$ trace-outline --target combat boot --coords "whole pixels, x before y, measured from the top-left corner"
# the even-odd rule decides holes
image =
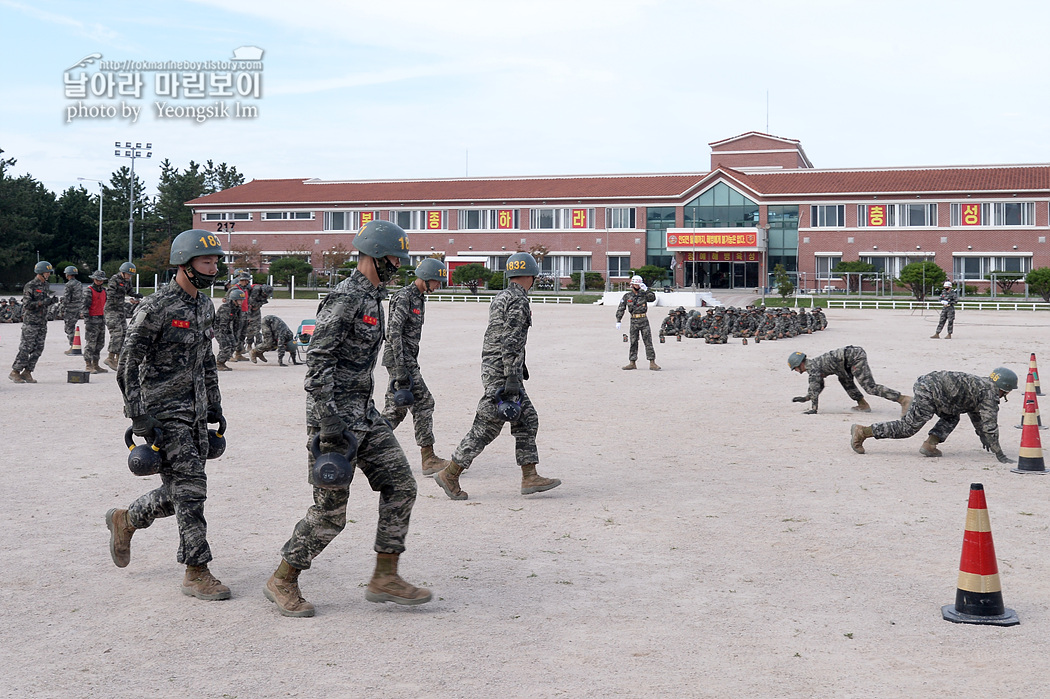
[[[927,457],[939,457],[943,455],[936,445],[943,441],[931,434],[921,445],[919,450],[921,454]]]
[[[376,567],[366,590],[366,600],[378,603],[392,602],[404,605],[415,605],[427,603],[433,598],[429,589],[416,587],[401,578],[397,571],[399,553],[377,553]]]
[[[940,339],[940,335],[939,332],[940,331],[934,333],[934,334],[930,336],[930,339]]]
[[[284,363],[283,358],[279,357],[278,360],[278,366],[283,367],[285,367],[289,365]]]
[[[10,380],[16,383],[26,383],[20,372],[16,370],[12,370],[9,376]]]
[[[452,462],[440,458],[434,453],[433,445],[421,447],[422,467],[422,472],[424,476],[431,476],[447,467]]]
[[[316,610],[312,604],[303,599],[297,582],[300,570],[289,565],[286,561],[282,560],[278,568],[267,581],[263,591],[266,598],[277,605],[281,615],[292,617],[313,617]]]
[[[250,361],[253,363],[257,363],[258,352],[257,352],[254,348],[249,351]]]
[[[73,351],[73,347],[71,346],[63,353],[66,355],[72,355]]]
[[[536,464],[521,465],[522,477],[521,494],[526,495],[546,491],[555,488],[561,484],[560,479],[550,479],[539,476],[536,471]]]
[[[269,363],[265,356],[263,351],[256,350],[252,348],[251,353],[264,363]]]
[[[183,594],[207,601],[224,600],[229,599],[231,595],[230,589],[213,576],[206,565],[201,566],[187,565],[186,571],[181,589]]]
[[[110,367],[111,369],[116,370],[118,369],[118,362],[119,358],[117,354],[110,352],[107,358],[103,363]]]
[[[33,384],[38,383],[32,375],[29,369],[22,369],[21,376],[24,382]]]
[[[468,494],[460,488],[459,481],[459,477],[464,469],[453,460],[450,460],[448,466],[434,475],[434,480],[444,491],[449,498],[455,500],[467,500]]]
[[[952,333],[947,333],[945,339],[952,339]]]
[[[912,402],[912,397],[905,395],[901,395],[897,402],[901,405],[901,415],[904,416],[908,411]]]
[[[650,360],[649,365],[649,369],[653,371],[657,371],[662,370],[660,366],[656,364],[654,360]]]
[[[216,367],[218,371],[232,371],[232,368],[228,367],[225,361],[221,362],[217,362]]]
[[[850,409],[857,412],[871,412],[871,407],[863,397],[856,403],[858,404]]]
[[[633,370],[637,368],[636,366],[636,362],[632,360],[626,365],[621,368],[624,370]]]
[[[124,509],[114,509],[108,511],[105,516],[107,527],[110,532],[110,542],[109,546],[112,559],[116,566],[122,568],[129,564],[131,555],[130,544],[135,528],[131,526],[128,520],[128,511]]]
[[[863,426],[855,423],[851,427],[851,446],[854,451],[859,454],[864,454],[865,452],[863,445],[864,440],[874,436],[870,426]]]

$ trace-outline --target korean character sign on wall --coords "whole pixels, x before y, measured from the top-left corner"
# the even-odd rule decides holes
[[[867,225],[873,227],[886,226],[886,209],[885,205],[869,205],[867,209],[868,217]]]
[[[426,211],[426,228],[430,230],[442,229],[442,211]]]
[[[513,228],[513,210],[502,209],[497,211],[497,229],[509,229]]]
[[[966,226],[982,226],[981,213],[982,208],[980,204],[963,204],[961,208],[960,224]]]

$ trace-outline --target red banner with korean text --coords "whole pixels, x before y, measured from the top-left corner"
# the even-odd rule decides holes
[[[757,251],[735,251],[727,252],[687,252],[683,253],[684,261],[689,262],[757,262],[761,261],[761,253]]]
[[[512,229],[514,219],[513,210],[497,210],[497,229]]]
[[[441,228],[442,218],[442,211],[426,211],[426,229],[430,230],[439,229]]]
[[[867,210],[867,225],[873,227],[886,226],[886,205],[868,205]]]
[[[587,228],[587,209],[572,209],[572,217],[571,224],[572,228]]]
[[[757,247],[757,232],[745,232],[743,233],[668,233],[667,238],[667,248],[682,247]]]
[[[964,226],[982,226],[981,213],[982,208],[980,204],[962,204],[961,209],[960,224]]]
[[[360,222],[361,226],[362,226],[376,219],[375,212],[369,211],[365,212],[361,212],[360,217]]]

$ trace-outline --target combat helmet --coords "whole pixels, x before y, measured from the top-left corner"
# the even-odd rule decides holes
[[[53,272],[53,266],[48,262],[43,260],[36,263],[34,267],[34,274],[49,274]]]
[[[508,278],[513,277],[530,276],[534,277],[539,276],[540,272],[539,266],[532,254],[527,252],[518,252],[513,254],[507,259],[506,266],[506,275]]]
[[[796,370],[806,359],[806,353],[796,351],[789,355],[788,360],[788,364],[791,370]]]
[[[989,376],[994,386],[1000,390],[1007,392],[1018,389],[1018,378],[1015,372],[1005,367],[998,367],[993,369]]]
[[[124,273],[136,274],[136,267],[131,261],[125,262],[119,267],[119,272]]]
[[[443,283],[447,281],[448,272],[445,263],[435,258],[430,257],[421,261],[414,271],[417,278],[426,281],[438,281]]]
[[[238,301],[243,300],[244,296],[244,291],[238,287],[234,287],[226,294],[226,298],[230,299],[232,301]]]
[[[408,236],[402,228],[393,222],[387,221],[373,220],[361,227],[353,240],[353,246],[363,254],[376,259],[382,259],[388,256],[396,256],[404,262],[409,262],[409,243]]]
[[[79,270],[76,266],[70,265],[64,269],[64,275],[79,275]]]
[[[202,229],[189,229],[179,234],[172,242],[169,260],[169,264],[178,266],[189,264],[191,258],[208,255],[223,255],[221,244],[215,235]],[[125,271],[124,267],[132,263],[126,263],[121,266],[121,271]],[[133,271],[135,266],[131,265]]]

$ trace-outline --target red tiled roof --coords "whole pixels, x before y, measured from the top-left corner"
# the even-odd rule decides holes
[[[597,199],[662,200],[680,198],[707,174],[705,173],[678,173],[672,174],[473,179],[357,181],[329,181],[294,179],[255,180],[239,186],[189,201],[189,206],[332,203],[361,203],[374,205],[386,202],[487,202]]]
[[[1015,166],[984,166],[941,168],[916,168],[853,170],[817,170],[805,169],[755,173],[734,173],[741,181],[767,197],[783,197],[809,195],[879,194],[884,195],[924,193],[952,193],[1050,191],[1050,165],[1019,165]]]

